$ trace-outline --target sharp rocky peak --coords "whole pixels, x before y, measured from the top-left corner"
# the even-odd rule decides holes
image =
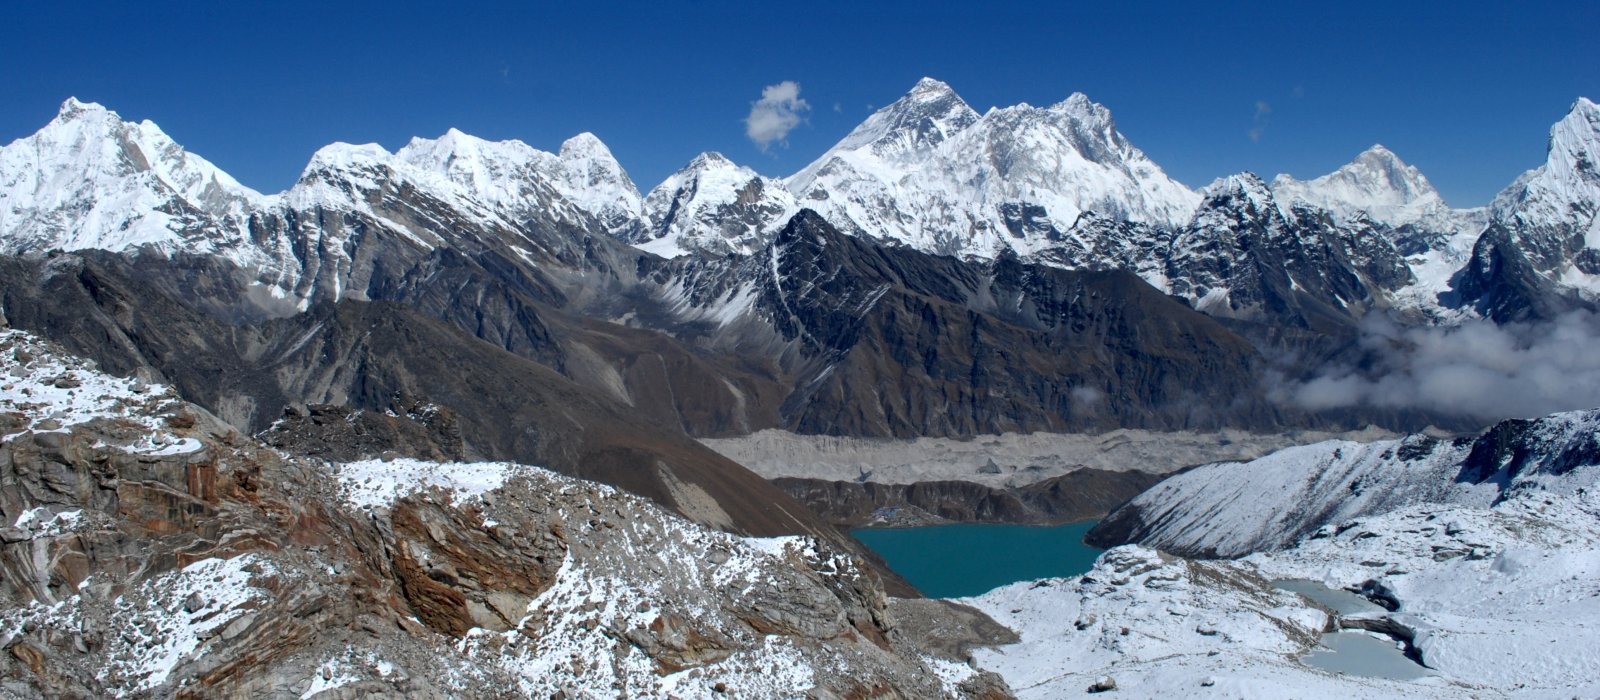
[[[1587,231],[1596,228],[1596,212],[1600,210],[1600,107],[1586,97],[1578,97],[1565,116],[1551,127],[1545,164],[1525,173],[1498,195],[1490,206],[1492,219],[1515,223],[1517,227],[1569,227],[1584,234],[1590,247],[1600,247],[1600,229]]]
[[[1591,180],[1600,181],[1600,107],[1586,97],[1579,97],[1574,103],[1566,116],[1552,127],[1550,137],[1548,163]]]
[[[1271,188],[1255,173],[1247,171],[1219,178],[1202,190],[1203,201],[1200,209],[1248,207],[1259,213],[1269,212],[1275,205],[1275,199]]]

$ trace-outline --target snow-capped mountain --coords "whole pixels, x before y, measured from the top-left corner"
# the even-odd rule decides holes
[[[635,185],[605,145],[591,133],[583,133],[564,142],[557,155],[537,150],[518,140],[491,142],[451,129],[437,140],[415,138],[394,154],[394,159],[430,174],[439,175],[458,186],[475,202],[489,204],[513,220],[534,217],[536,210],[573,210],[563,213],[575,220],[581,213],[598,218],[607,233],[624,238],[634,233],[644,217],[643,201]]]
[[[1171,293],[1189,299],[1198,309],[1216,315],[1246,318],[1268,318],[1312,329],[1358,317],[1366,310],[1384,304],[1385,292],[1411,283],[1412,276],[1393,244],[1369,226],[1339,226],[1328,212],[1301,202],[1286,207],[1260,177],[1248,172],[1219,179],[1204,190],[1204,198],[1191,221],[1173,238],[1165,272]]]
[[[798,211],[795,199],[778,180],[762,177],[749,168],[737,165],[719,153],[707,152],[698,156],[651,191],[645,199],[644,208],[648,215],[648,227],[629,240],[642,249],[667,257],[675,257],[689,251],[699,251],[716,255],[731,253],[748,254],[759,248]]]
[[[1586,98],[1578,98],[1566,116],[1551,128],[1546,163],[1525,173],[1495,198],[1490,207],[1491,218],[1514,232],[1540,270],[1554,275],[1562,281],[1600,290],[1593,277],[1600,273],[1600,170],[1600,106]]]
[[[1381,145],[1374,145],[1360,154],[1351,162],[1326,175],[1305,181],[1298,180],[1287,174],[1279,174],[1272,182],[1272,189],[1281,203],[1293,204],[1297,199],[1327,210],[1343,221],[1363,212],[1374,221],[1397,229],[1408,226],[1427,231],[1450,232],[1470,226],[1472,211],[1460,212],[1451,209],[1424,175],[1414,166],[1405,163],[1393,152]]]
[[[239,255],[256,262],[243,224],[250,211],[262,205],[262,196],[244,186],[203,158],[185,151],[152,122],[130,123],[100,105],[67,99],[54,119],[38,132],[0,148],[0,250],[8,254],[93,248],[122,252],[148,245],[168,252],[180,250]]]
[[[0,149],[0,251],[10,254],[41,253],[52,249],[179,252],[223,257],[289,309],[304,309],[313,298],[367,298],[379,249],[404,248],[411,263],[441,246],[472,253],[487,248],[516,259],[574,261],[582,256],[583,234],[626,236],[643,227],[643,199],[608,149],[590,133],[566,141],[558,155],[536,150],[519,141],[490,142],[452,130],[437,139],[416,139],[394,154],[375,144],[332,144],[314,153],[296,184],[284,193],[264,196],[245,187],[204,159],[184,150],[151,122],[131,123],[101,106],[68,99],[57,116],[39,132]]]
[[[1198,202],[1198,195],[1172,180],[1117,130],[1108,110],[1079,93],[1047,109],[1023,105],[992,110],[980,117],[944,83],[924,78],[906,96],[878,112],[812,164],[786,181],[800,202],[847,231],[902,243],[930,252],[988,258],[1008,249],[1025,255],[1049,249],[1064,238],[1070,239],[1080,216],[1087,211],[1130,222],[1170,226],[1183,223]]]

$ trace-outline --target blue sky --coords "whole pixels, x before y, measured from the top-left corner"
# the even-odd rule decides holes
[[[91,3],[7,2],[0,19],[0,143],[35,132],[68,95],[102,103],[131,119],[153,119],[179,142],[261,191],[286,189],[316,148],[332,141],[375,142],[396,149],[414,135],[436,136],[453,126],[485,138],[518,138],[548,151],[582,130],[595,132],[646,190],[701,151],[716,150],[769,176],[795,172],[925,74],[947,81],[978,110],[1024,102],[1049,105],[1078,90],[1111,108],[1122,131],[1178,180],[1195,187],[1240,169],[1312,177],[1333,169],[1377,141],[1422,169],[1455,206],[1481,205],[1522,171],[1542,161],[1547,131],[1578,95],[1600,98],[1600,3],[1317,3],[966,3],[946,9],[930,2],[757,4],[748,2],[505,4],[425,3]],[[765,86],[795,81],[811,109],[787,137],[764,151],[746,137],[743,121]]]

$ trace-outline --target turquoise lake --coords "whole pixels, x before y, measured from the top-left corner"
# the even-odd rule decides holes
[[[872,528],[855,530],[850,533],[884,558],[892,569],[930,597],[945,598],[977,595],[1006,584],[1042,578],[1075,576],[1087,572],[1102,550],[1083,544],[1083,537],[1096,523],[1089,521],[1056,526],[1032,526],[985,524],[954,524],[905,528]]]

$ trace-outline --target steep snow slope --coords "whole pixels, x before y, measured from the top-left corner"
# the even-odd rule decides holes
[[[1546,163],[1525,173],[1495,198],[1490,207],[1490,218],[1510,230],[1537,270],[1560,284],[1600,294],[1600,186],[1600,106],[1581,96],[1572,106],[1568,114],[1551,128]]]
[[[1249,462],[1224,462],[1195,469],[1162,482],[1106,518],[1091,536],[1106,542],[1137,542],[1172,552],[1228,557],[1281,548],[1331,525],[1420,503],[1445,503],[1486,508],[1519,491],[1548,489],[1569,493],[1592,485],[1600,470],[1587,468],[1600,463],[1600,411],[1558,413],[1534,421],[1506,420],[1475,439],[1440,440],[1422,435],[1365,444],[1333,441],[1286,449]]]

